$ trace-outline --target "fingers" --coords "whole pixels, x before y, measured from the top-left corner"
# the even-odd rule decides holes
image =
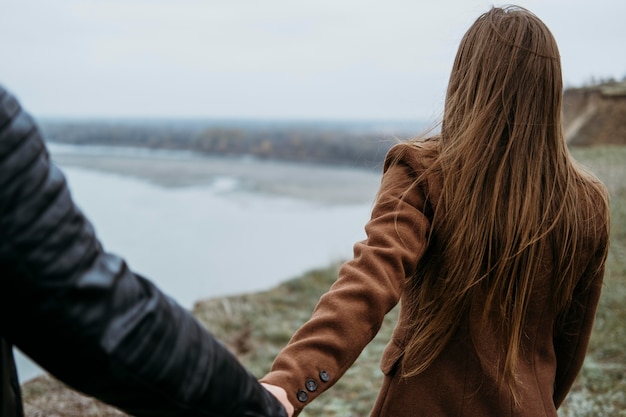
[[[292,417],[294,412],[294,407],[289,401],[287,397],[286,391],[281,387],[265,383],[261,383],[262,386],[279,400],[284,407],[287,413],[288,417]]]

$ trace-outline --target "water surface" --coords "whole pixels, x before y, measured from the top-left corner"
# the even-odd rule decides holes
[[[179,154],[167,156],[121,154],[117,157],[110,155],[85,155],[67,148],[55,154],[53,147],[53,159],[57,159],[64,170],[74,199],[91,220],[106,250],[120,255],[126,259],[132,270],[149,278],[181,304],[190,309],[198,299],[265,290],[307,271],[351,256],[353,244],[365,237],[363,227],[369,216],[378,181],[378,174],[357,170],[240,160],[216,161],[209,167],[188,170],[194,158]],[[34,377],[42,371],[21,355],[17,357],[21,382]],[[138,167],[142,164],[152,166],[154,173],[128,171],[129,167]],[[168,172],[181,178],[166,184],[162,182]],[[283,177],[287,185],[270,187]],[[341,192],[343,188],[351,198],[345,199]],[[352,184],[359,189],[346,190]],[[251,168],[250,163],[260,164]]]

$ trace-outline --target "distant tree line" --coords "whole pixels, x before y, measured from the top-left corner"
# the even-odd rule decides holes
[[[351,123],[277,122],[205,123],[189,121],[158,122],[148,121],[71,121],[49,120],[40,123],[49,141],[64,144],[126,146],[173,150],[189,150],[212,155],[238,156],[247,155],[259,158],[367,168],[380,167],[387,151],[397,140],[416,135],[424,124],[410,123],[395,125],[388,123],[382,126],[374,123]]]

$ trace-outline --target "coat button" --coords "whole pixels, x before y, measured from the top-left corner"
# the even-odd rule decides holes
[[[303,390],[299,390],[297,394],[297,397],[299,401],[304,403],[305,402],[308,400],[308,394]]]
[[[310,379],[306,381],[305,386],[308,391],[313,392],[318,388],[318,385],[316,381],[312,379]]]
[[[323,382],[327,382],[330,380],[330,376],[327,371],[323,370],[319,372],[319,376],[320,378]]]

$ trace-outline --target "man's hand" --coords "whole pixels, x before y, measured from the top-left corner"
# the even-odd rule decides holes
[[[287,397],[286,391],[281,387],[265,383],[261,383],[261,385],[279,400],[284,407],[287,413],[288,417],[292,417],[294,412],[294,407],[289,401]]]

